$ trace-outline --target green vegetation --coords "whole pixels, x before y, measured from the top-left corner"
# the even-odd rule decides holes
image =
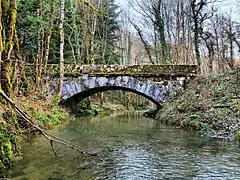
[[[93,4],[96,9],[101,10],[96,13],[96,10],[87,7],[91,3],[85,3],[89,1],[75,1],[65,0],[65,14],[64,29],[65,33],[64,42],[64,64],[118,64],[121,55],[116,50],[116,44],[120,37],[116,33],[120,27],[118,17],[120,11],[114,0],[103,1],[100,5]],[[35,63],[35,59],[38,58],[39,67],[39,71],[46,57],[45,58],[46,47],[44,46],[49,44],[47,39],[51,32],[49,52],[49,64],[58,64],[60,55],[59,50],[59,46],[60,42],[59,37],[59,18],[60,1],[44,1],[30,0],[28,1],[18,1],[17,18],[17,34],[22,38],[21,47],[21,53],[27,63]],[[52,32],[49,31],[51,27]]]
[[[0,125],[0,148],[1,146],[0,153],[0,178],[1,176],[1,172],[10,167],[11,163],[12,164],[15,157],[21,155],[19,154],[20,148],[19,144],[20,142],[20,138],[18,135],[18,127],[16,124],[16,122],[7,122],[3,120],[3,112],[1,112]]]
[[[17,116],[14,111],[8,108],[4,109],[1,108],[0,113],[0,145],[1,149],[0,154],[0,177],[2,177],[2,173],[9,168],[17,157],[21,157],[21,143],[24,139],[27,134],[32,133],[39,133],[32,129],[24,120]],[[69,119],[69,115],[66,111],[61,108],[54,102],[50,100],[42,99],[35,95],[24,98],[16,98],[14,99],[18,106],[31,117],[32,117],[35,122],[34,123],[39,125],[43,127],[47,127],[50,128],[54,125],[61,123]]]
[[[239,80],[237,70],[226,74],[220,74],[197,77],[189,86],[188,89],[181,94],[177,97],[166,103],[157,115],[157,119],[165,123],[167,123],[184,128],[200,131],[207,135],[211,135],[224,138],[234,138],[235,134],[237,139],[239,139],[239,131],[240,127],[238,123],[238,119],[240,114],[239,103],[240,96],[239,95]]]
[[[89,73],[89,74],[102,75],[100,74],[109,75],[136,75],[136,76],[140,75],[161,76],[166,76],[173,75],[171,76],[178,75],[185,75],[189,76],[190,75],[195,76],[197,73],[197,66],[193,65],[183,65],[163,64],[159,64],[157,65],[141,65],[121,66],[106,66],[96,67],[96,69],[92,69]]]
[[[240,141],[240,131],[237,131],[235,134],[235,139],[238,141]]]

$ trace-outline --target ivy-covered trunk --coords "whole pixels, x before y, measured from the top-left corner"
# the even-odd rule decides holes
[[[3,48],[3,44],[2,29],[3,29],[2,24],[2,20],[1,22],[2,16],[2,7],[1,3],[2,5],[2,0],[0,0],[0,69],[1,69],[2,55]],[[0,74],[0,83],[1,81],[1,72]],[[1,82],[0,85],[1,87]]]
[[[199,47],[200,46],[199,37],[199,33],[200,29],[196,18],[194,20],[194,38],[195,54],[197,62],[198,68],[199,73],[201,73],[201,59]]]
[[[2,22],[1,23],[4,28],[1,33],[2,33],[3,37],[1,43],[3,43],[2,59],[1,68],[1,87],[4,92],[10,97],[12,96],[13,92],[12,93],[11,74],[11,63],[12,65],[11,57],[11,53],[14,46],[14,37],[16,21],[16,8],[17,8],[16,4],[16,0],[3,0],[1,1],[2,7],[2,19],[1,17]]]

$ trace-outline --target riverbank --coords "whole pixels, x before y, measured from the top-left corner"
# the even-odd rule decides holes
[[[200,132],[204,135],[212,137],[227,139],[233,140],[234,139],[240,140],[240,88],[240,72],[236,70],[236,71],[223,74],[212,75],[204,76],[200,76],[194,79],[189,85],[186,91],[177,97],[166,103],[161,110],[157,113],[156,119],[164,123],[191,130],[195,130]]]
[[[22,157],[21,148],[22,144],[27,137],[28,134],[33,133],[38,133],[35,129],[31,127],[28,123],[18,116],[11,107],[4,105],[0,105],[0,145],[1,149],[0,154],[0,178],[4,177],[4,173],[14,162],[14,161]],[[43,99],[36,95],[32,94],[32,95],[17,97],[13,98],[13,99],[17,106],[25,112],[31,117],[35,124],[37,124],[43,128],[48,129],[69,119],[69,113],[58,105],[54,100]]]

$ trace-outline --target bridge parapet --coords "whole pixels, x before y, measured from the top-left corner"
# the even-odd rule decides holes
[[[197,74],[197,66],[195,65],[178,65],[164,64],[161,64],[157,65],[126,65],[122,66],[118,65],[65,65],[64,68],[65,76],[72,76],[77,77],[81,74],[88,74],[92,76],[122,76],[122,75],[134,77],[161,77],[165,78],[182,77],[195,77]],[[48,65],[48,74],[51,74],[57,76],[59,73],[59,65],[57,64],[52,64]],[[33,64],[29,64],[25,67],[30,70],[26,71],[28,72],[34,72],[35,68]]]
[[[84,66],[82,68],[82,72],[83,74],[87,74],[95,76],[120,76],[125,75],[129,76],[152,77],[195,77],[197,74],[197,66],[195,65],[171,65],[164,64],[160,65],[130,65],[126,66],[112,65],[106,66],[108,65],[104,65]]]

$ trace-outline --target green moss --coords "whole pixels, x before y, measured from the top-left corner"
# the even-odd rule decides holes
[[[240,100],[238,100],[237,103],[237,108],[239,112],[240,110]]]
[[[237,131],[235,134],[235,139],[238,141],[240,141],[240,131]]]
[[[92,70],[89,70],[88,74],[96,75],[113,76],[125,75],[134,76],[166,76],[166,77],[170,75],[173,76],[195,76],[197,72],[197,67],[194,65],[182,65],[164,64],[161,64],[157,65],[133,65],[129,66],[109,65],[101,65],[85,66],[90,68]],[[74,77],[78,77],[82,68],[82,66],[74,65],[66,65],[68,64],[64,65],[64,76]],[[52,74],[54,71],[54,76],[59,76],[59,70],[58,65],[52,64],[47,67],[49,73]],[[26,67],[32,69],[31,72],[34,72],[34,68],[31,64]]]
[[[16,16],[16,2],[15,2],[6,1],[2,2],[2,12],[3,17],[2,21],[8,21],[7,26],[2,34],[6,35],[5,36],[4,38],[0,37],[0,40],[5,42],[0,44],[0,49],[2,49],[2,58],[3,64],[2,62],[1,81],[1,87],[6,94],[7,96],[12,97],[13,89],[12,91],[11,76],[11,53],[15,42],[13,40],[13,36],[16,31],[15,32]],[[1,46],[4,45],[3,47]]]
[[[190,115],[189,118],[189,125],[195,129],[200,129],[201,127],[201,117],[197,115]]]
[[[17,154],[18,154],[20,147],[20,138],[16,132],[17,127],[15,126],[17,125],[12,122],[10,122],[6,123],[6,120],[2,119],[0,119],[0,176],[1,178],[1,174],[9,168],[12,164],[16,155]]]
[[[198,115],[190,115],[189,117],[190,123],[200,122],[201,121],[201,117]]]
[[[27,129],[31,126],[19,117],[19,120],[17,115],[11,111],[4,111],[0,113],[0,177],[2,177],[4,172],[10,167],[16,158],[16,157],[20,156],[21,145],[20,142],[22,135],[22,130],[26,133],[28,133]],[[22,96],[20,108],[30,116],[33,120],[33,122],[35,118],[36,122],[35,123],[45,127],[50,127],[60,123],[67,119],[67,113],[53,102],[49,101],[44,102],[40,99],[34,96],[32,97],[28,97],[26,101]]]
[[[180,76],[178,75],[184,76],[193,75],[197,73],[196,69],[197,69],[195,65],[176,65],[166,64],[163,64],[159,65],[135,65],[120,67],[122,66],[104,66],[94,69],[92,69],[89,73],[89,74],[96,75],[121,75],[146,76],[170,76],[168,75],[175,76],[173,75]]]

